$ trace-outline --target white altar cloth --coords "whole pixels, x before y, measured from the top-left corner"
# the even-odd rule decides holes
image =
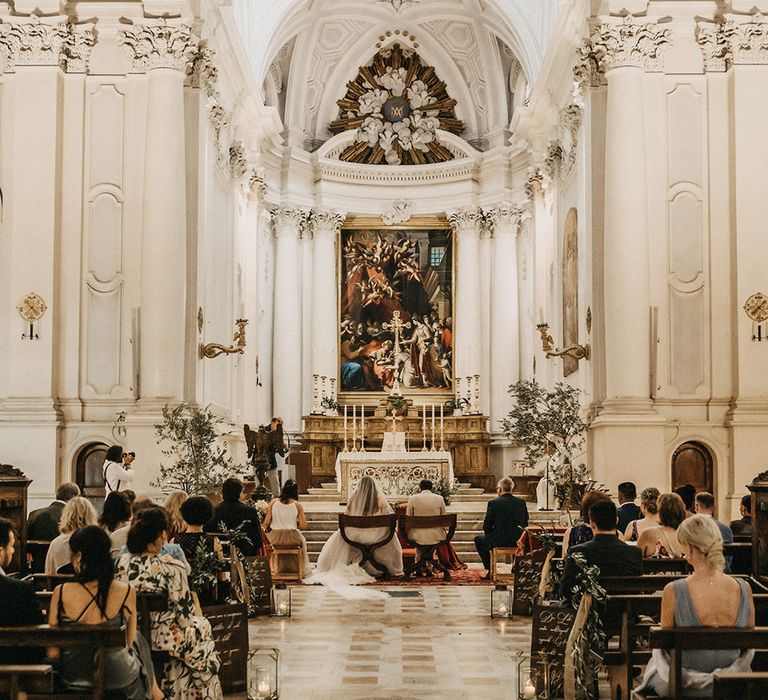
[[[453,482],[454,474],[451,453],[447,451],[423,452],[342,452],[337,455],[335,467],[337,483],[343,500],[345,503],[364,475],[373,477],[389,500],[399,500],[406,499],[418,490],[418,485],[421,480],[428,479],[435,483],[441,478]]]

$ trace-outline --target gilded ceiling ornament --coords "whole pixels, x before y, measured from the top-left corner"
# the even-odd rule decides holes
[[[395,12],[399,12],[403,8],[412,5],[418,4],[419,0],[375,0],[379,3],[383,3],[391,5]]]
[[[355,143],[347,147],[339,156],[341,160],[369,164],[407,165],[444,162],[453,159],[453,154],[437,140],[437,128],[459,134],[464,130],[463,121],[456,119],[454,108],[457,102],[447,94],[445,83],[438,78],[433,67],[423,64],[417,53],[395,44],[378,52],[368,66],[361,67],[356,78],[348,83],[346,96],[337,102],[340,110],[338,119],[330,123],[329,129],[334,133],[357,129]]]
[[[44,315],[47,310],[47,306],[44,300],[37,293],[28,293],[17,305],[17,309],[22,319],[29,323],[35,323]]]

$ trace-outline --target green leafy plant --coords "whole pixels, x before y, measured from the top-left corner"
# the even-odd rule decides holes
[[[163,422],[154,426],[158,445],[166,443],[168,447],[161,447],[162,454],[172,459],[172,463],[160,463],[160,477],[150,484],[167,492],[180,489],[190,495],[209,493],[218,489],[227,476],[243,470],[234,464],[228,453],[226,446],[219,442],[222,433],[217,429],[218,420],[208,407],[199,407],[185,402],[174,406],[166,405],[162,409]]]
[[[321,407],[331,410],[338,410],[339,404],[335,401],[333,397],[328,396],[324,396],[321,401]]]
[[[451,503],[452,496],[458,492],[458,485],[446,478],[440,478],[434,485],[434,492],[440,494],[447,506]]]
[[[587,466],[579,460],[584,448],[586,425],[582,419],[579,400],[580,390],[564,383],[557,383],[552,390],[547,390],[536,382],[523,380],[511,386],[509,390],[515,401],[515,406],[501,423],[505,435],[523,446],[527,463],[531,468],[544,459],[551,480],[555,483],[558,496],[563,504],[567,506],[579,500],[574,498],[576,490],[574,485],[587,483]]]
[[[228,528],[224,522],[225,521],[220,521],[218,531],[232,544],[239,549],[243,543],[251,547],[253,543],[250,537],[245,531],[246,522],[241,523],[233,528]],[[260,518],[263,522],[263,518],[260,512]]]
[[[452,415],[455,411],[462,410],[470,406],[470,402],[466,398],[460,397],[454,397],[456,398],[450,399],[443,404],[445,415]]]
[[[387,400],[386,409],[386,415],[389,416],[393,415],[393,411],[397,411],[397,415],[403,416],[407,415],[408,404],[406,398],[402,396],[389,396]]]
[[[219,573],[223,571],[227,568],[227,564],[224,560],[219,558],[216,553],[207,548],[205,538],[200,538],[189,561],[191,572],[188,578],[190,589],[199,595],[210,590],[217,582]]]

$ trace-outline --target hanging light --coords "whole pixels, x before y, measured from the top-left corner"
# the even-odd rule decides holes
[[[275,586],[271,589],[270,600],[270,616],[283,617],[290,617],[292,612],[291,593],[291,589],[280,584]]]
[[[279,650],[272,648],[256,648],[248,654],[248,700],[277,700],[279,696]]]
[[[512,613],[513,592],[506,586],[497,585],[491,590],[490,611],[491,618],[512,618]]]

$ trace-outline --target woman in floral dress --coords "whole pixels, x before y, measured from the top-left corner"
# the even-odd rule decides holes
[[[190,591],[185,566],[170,556],[159,553],[167,537],[167,516],[161,507],[143,510],[128,535],[127,545],[129,553],[121,555],[117,563],[115,578],[132,584],[141,592],[160,592],[168,594],[168,606],[166,611],[152,614],[152,633],[151,646],[154,651],[167,651],[171,658],[165,666],[161,687],[165,697],[180,700],[218,700],[223,697],[218,675],[220,660],[215,648],[210,623],[201,613],[197,603]]]

